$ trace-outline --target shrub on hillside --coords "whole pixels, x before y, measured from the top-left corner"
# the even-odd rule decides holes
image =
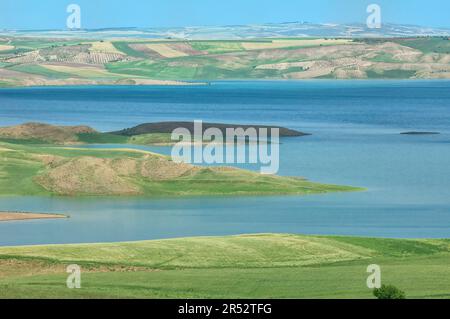
[[[406,297],[405,293],[396,287],[392,285],[383,285],[379,288],[375,289],[374,288],[373,295],[379,299],[405,299]]]

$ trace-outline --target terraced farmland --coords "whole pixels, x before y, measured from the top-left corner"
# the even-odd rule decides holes
[[[177,80],[196,81],[230,79],[309,79],[313,78],[344,79],[393,78],[399,79],[414,78],[450,78],[450,46],[448,38],[430,38],[382,39],[364,40],[312,38],[270,38],[250,40],[220,40],[192,41],[171,39],[167,40],[148,40],[134,39],[86,41],[18,38],[4,39],[0,42],[0,85],[16,86],[21,85],[108,84],[182,84]]]

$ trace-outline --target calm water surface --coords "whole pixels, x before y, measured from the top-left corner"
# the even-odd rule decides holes
[[[301,82],[220,82],[205,86],[183,87],[109,87],[0,89],[0,125],[12,125],[29,121],[36,121],[64,125],[86,124],[103,131],[115,130],[146,122],[173,120],[195,120],[236,123],[276,124],[312,133],[309,137],[283,138],[280,150],[280,174],[306,177],[315,181],[367,187],[368,192],[306,196],[160,199],[120,198],[84,199],[45,197],[0,197],[0,210],[18,210],[42,212],[61,212],[71,214],[71,219],[10,222],[0,224],[0,245],[121,241],[188,236],[270,232],[400,237],[450,237],[450,81],[305,81]],[[410,130],[438,131],[443,134],[430,136],[405,136],[398,133]],[[168,154],[169,147],[137,147]],[[252,165],[244,168],[258,169]]]

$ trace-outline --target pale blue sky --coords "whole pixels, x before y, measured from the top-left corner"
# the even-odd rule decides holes
[[[65,29],[67,16],[66,7],[72,3],[80,4],[82,11],[82,28],[120,27],[165,27],[199,25],[223,25],[294,21],[327,22],[343,23],[348,22],[359,22],[364,23],[367,17],[366,8],[368,4],[375,3],[381,5],[384,22],[403,24],[412,24],[439,27],[450,27],[450,1],[445,0],[309,0],[152,0],[0,0],[0,29]]]

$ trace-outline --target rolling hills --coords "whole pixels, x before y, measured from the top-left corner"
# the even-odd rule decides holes
[[[382,269],[382,283],[393,284],[405,291],[408,298],[449,298],[450,257],[448,240],[425,240],[290,235],[286,234],[255,234],[234,236],[186,238],[120,243],[86,244],[11,247],[0,247],[0,297],[7,298],[242,298],[373,298],[372,291],[366,285],[368,264],[378,264]],[[66,266],[76,263],[81,267],[81,289],[66,289]]]
[[[101,84],[106,85],[183,85],[202,84],[206,81],[246,79],[281,79],[285,80],[306,79],[419,79],[450,78],[450,42],[448,36],[433,37],[383,38],[312,38],[298,37],[278,38],[274,37],[226,40],[148,39],[130,38],[114,39],[30,38],[17,36],[0,38],[0,44],[5,49],[0,51],[0,86],[73,85]]]

